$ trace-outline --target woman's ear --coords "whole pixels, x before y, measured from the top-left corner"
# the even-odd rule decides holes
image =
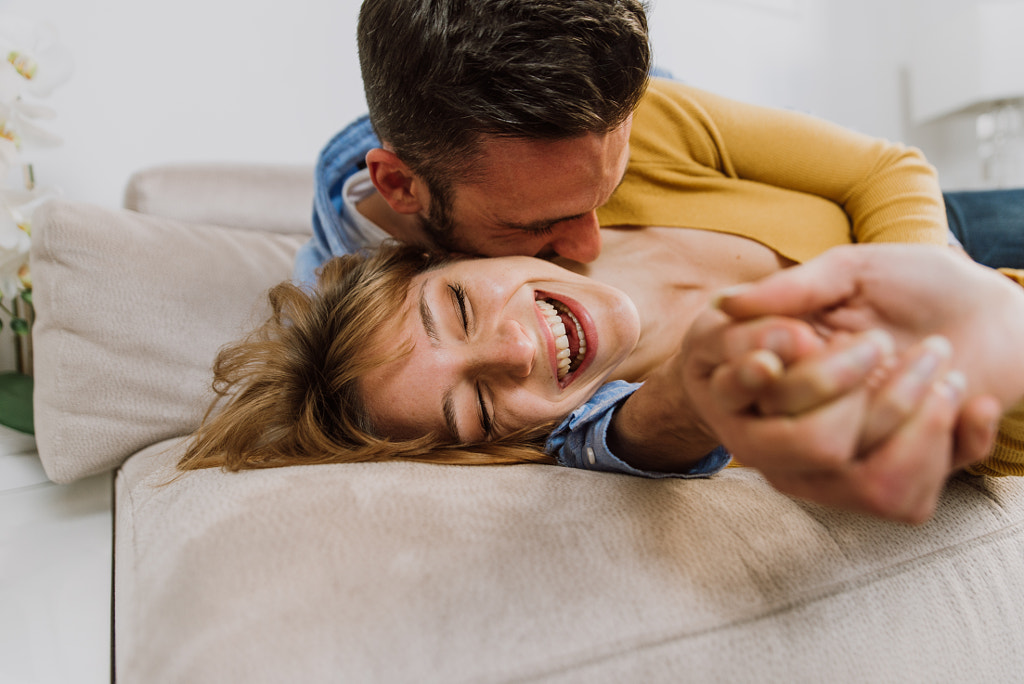
[[[394,211],[404,214],[419,213],[425,206],[420,196],[423,184],[406,164],[392,151],[381,148],[374,148],[367,153],[366,160],[371,179],[378,192]]]

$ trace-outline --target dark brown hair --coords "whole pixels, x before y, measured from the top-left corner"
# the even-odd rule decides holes
[[[357,33],[362,74],[371,121],[378,135],[413,171],[424,178],[433,197],[450,197],[451,185],[462,180],[478,154],[478,145],[483,135],[529,139],[564,139],[589,133],[604,134],[620,126],[636,107],[646,88],[651,62],[646,13],[642,0],[363,0]]]

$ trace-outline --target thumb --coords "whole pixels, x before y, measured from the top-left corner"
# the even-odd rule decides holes
[[[799,317],[837,306],[848,300],[856,294],[858,286],[858,257],[856,251],[847,247],[835,248],[808,262],[785,269],[753,283],[743,284],[720,291],[712,301],[713,305],[731,317],[742,320],[761,316],[772,315]]]

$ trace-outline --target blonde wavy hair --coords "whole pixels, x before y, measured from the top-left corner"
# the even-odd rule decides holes
[[[221,348],[214,362],[212,387],[216,395],[178,465],[180,471],[216,467],[231,471],[296,465],[401,460],[443,464],[483,465],[555,462],[542,448],[554,424],[541,425],[489,442],[458,444],[427,434],[414,439],[396,440],[376,430],[366,410],[360,391],[360,378],[370,370],[408,353],[408,346],[392,349],[371,348],[375,333],[391,324],[404,302],[413,277],[445,263],[447,257],[409,246],[388,243],[375,251],[334,258],[323,266],[316,289],[311,291],[285,281],[271,289],[268,295],[272,315],[247,337]]]

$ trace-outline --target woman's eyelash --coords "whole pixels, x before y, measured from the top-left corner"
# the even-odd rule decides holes
[[[459,283],[449,283],[448,286],[454,303],[458,310],[459,317],[465,332],[469,334],[469,325],[467,309],[467,296],[465,288]],[[485,439],[490,438],[493,430],[493,423],[486,406],[479,383],[476,388],[477,392],[478,403],[480,410],[480,419]]]
[[[477,392],[481,415],[481,424],[484,431],[485,439],[489,438],[492,434],[493,426],[492,420],[487,410],[480,386],[477,384]]]
[[[451,292],[453,300],[459,311],[459,317],[465,332],[468,333],[469,329],[469,324],[467,315],[466,296],[465,288],[460,283],[452,283],[447,286]]]

